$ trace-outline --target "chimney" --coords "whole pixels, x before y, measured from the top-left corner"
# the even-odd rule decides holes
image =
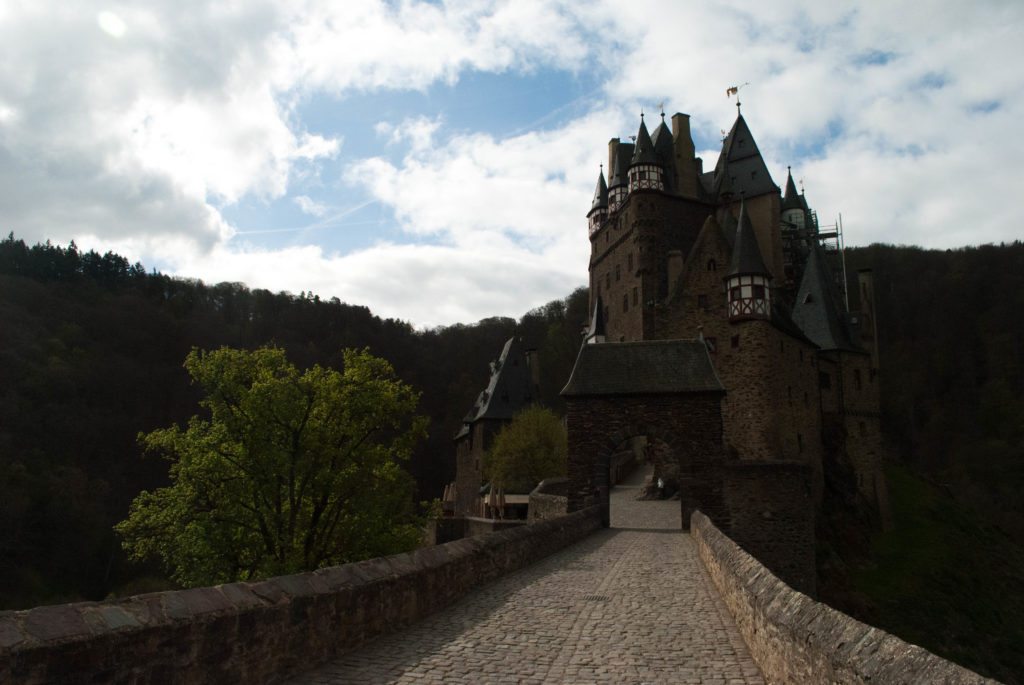
[[[697,182],[695,156],[695,149],[690,130],[689,114],[677,113],[672,116],[672,126],[675,160],[677,172],[676,185],[676,190],[682,197],[697,198]]]
[[[620,141],[618,138],[610,138],[608,145],[608,154],[607,177],[610,183],[611,178],[614,173],[614,165],[616,152]]]

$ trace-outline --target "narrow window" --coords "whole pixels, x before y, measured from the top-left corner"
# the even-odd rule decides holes
[[[731,347],[734,349],[738,349],[740,346],[740,342],[739,335],[735,335],[731,337]]]
[[[635,307],[638,303],[638,289],[637,287],[633,287],[632,292],[632,303]]]
[[[699,294],[698,297],[698,307],[705,311],[709,308],[708,297],[706,294]]]
[[[859,369],[854,369],[854,385],[857,390],[862,390],[862,383],[861,374]]]
[[[620,279],[621,275],[620,270],[620,266],[617,264],[615,268],[615,279],[617,283]]]
[[[609,272],[606,276],[606,289],[610,289],[611,285],[611,273]]]
[[[798,433],[797,435],[798,447],[798,452],[801,453],[803,452],[803,443],[802,434]]]
[[[807,392],[805,391],[803,395],[804,404],[805,408],[809,406],[809,397]]]
[[[713,259],[712,259],[707,262],[707,270],[713,272],[717,270],[717,265],[715,260]]]
[[[758,299],[765,299],[765,289],[763,285],[753,285],[753,296]]]
[[[628,257],[628,271],[631,272],[633,271],[633,254],[629,252]]]
[[[623,297],[623,312],[627,312],[628,311],[629,303],[629,298],[628,294],[624,294]]]

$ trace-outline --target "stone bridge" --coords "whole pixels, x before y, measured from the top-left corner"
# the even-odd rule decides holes
[[[238,584],[140,596],[114,602],[77,604],[0,613],[0,683],[201,683],[242,682],[303,683],[784,683],[797,682],[972,683],[993,682],[820,604],[787,587],[696,512],[689,533],[682,532],[679,502],[637,502],[637,480],[612,489],[610,528],[600,528],[596,510],[401,555],[251,584]]]

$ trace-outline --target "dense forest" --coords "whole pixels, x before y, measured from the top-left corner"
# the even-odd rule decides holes
[[[543,401],[559,410],[558,393],[572,366],[587,313],[584,289],[514,319],[502,317],[418,332],[406,322],[376,318],[368,309],[307,293],[273,293],[230,282],[211,285],[150,272],[120,256],[46,244],[30,246],[12,236],[0,242],[0,608],[14,608],[167,587],[157,571],[128,564],[112,531],[138,492],[166,484],[167,462],[141,456],[137,434],[184,421],[197,411],[198,395],[181,364],[192,348],[281,346],[299,368],[316,363],[340,367],[343,348],[364,348],[392,362],[399,376],[421,392],[420,412],[429,418],[429,438],[418,447],[409,465],[422,501],[438,496],[454,475],[452,436],[487,378],[488,364],[514,332],[541,351]],[[825,540],[821,557],[828,570],[823,597],[840,608],[1009,683],[1024,669],[1024,582],[1024,354],[1024,244],[1015,244],[939,251],[881,245],[846,250],[847,269],[874,268],[878,311],[884,429],[891,451],[889,462],[895,525],[891,531]]]

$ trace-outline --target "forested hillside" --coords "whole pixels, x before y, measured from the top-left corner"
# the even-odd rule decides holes
[[[404,322],[377,318],[366,308],[307,294],[272,293],[229,282],[212,285],[150,273],[120,257],[47,244],[30,247],[11,236],[0,243],[0,609],[104,596],[111,592],[148,588],[138,582],[153,570],[128,566],[111,529],[139,491],[166,483],[166,462],[141,458],[136,434],[185,420],[197,411],[198,396],[181,364],[192,347],[280,345],[300,368],[315,363],[339,366],[343,347],[366,347],[393,364],[400,378],[422,392],[419,411],[430,419],[429,439],[418,447],[410,466],[422,499],[436,497],[453,477],[452,435],[486,381],[489,363],[516,330],[541,351],[544,402],[560,410],[558,394],[572,367],[587,314],[583,289],[520,318],[497,318],[420,332]],[[883,426],[889,444],[896,529],[884,535],[861,535],[857,553],[842,539],[826,541],[842,555],[847,586],[830,599],[852,613],[1008,682],[1024,667],[1024,599],[1021,592],[1024,533],[1024,290],[1024,244],[937,251],[878,245],[846,251],[851,283],[860,267],[874,269],[879,323]]]
[[[527,314],[519,321],[503,317],[417,333],[408,323],[374,317],[368,309],[304,293],[296,295],[249,289],[238,283],[207,284],[151,273],[115,254],[81,253],[75,246],[27,245],[11,236],[0,243],[0,608],[24,607],[41,603],[100,598],[152,570],[128,567],[112,530],[139,491],[166,484],[167,462],[141,456],[136,434],[185,421],[198,411],[198,395],[181,364],[192,347],[210,349],[225,345],[250,348],[272,342],[286,349],[291,361],[302,368],[317,363],[340,367],[342,348],[365,347],[394,364],[398,376],[422,393],[419,411],[430,419],[429,438],[418,447],[408,467],[419,485],[419,500],[437,497],[454,475],[453,434],[488,377],[488,363],[498,355],[505,340],[517,330],[535,345],[544,347],[542,390],[548,403],[558,406],[558,391],[574,360],[587,302],[583,291]]]

